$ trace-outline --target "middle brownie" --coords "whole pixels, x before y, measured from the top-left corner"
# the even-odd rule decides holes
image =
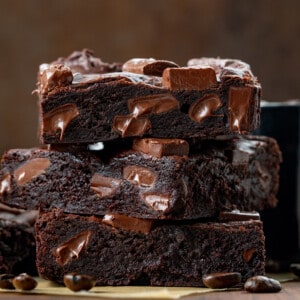
[[[168,148],[168,143],[156,144],[165,147],[160,154],[149,146],[145,147],[145,141],[152,142],[154,140],[137,140],[134,144],[135,150],[122,151],[118,154],[111,154],[109,159],[103,160],[105,149],[97,156],[88,151],[72,152],[41,149],[23,149],[11,150],[4,154],[0,173],[0,195],[4,204],[25,209],[39,209],[49,211],[57,207],[68,213],[94,215],[104,215],[108,213],[117,213],[139,218],[158,219],[190,219],[215,216],[220,211],[237,209],[245,211],[258,210],[276,205],[276,194],[278,187],[278,175],[280,154],[276,141],[266,137],[248,137],[227,137],[211,140],[204,140],[191,147],[188,157],[187,154],[186,142]]]

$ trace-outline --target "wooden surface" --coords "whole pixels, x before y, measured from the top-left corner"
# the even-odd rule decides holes
[[[242,290],[232,291],[228,291],[214,292],[196,295],[187,296],[180,299],[187,300],[209,300],[213,299],[218,300],[267,300],[291,300],[300,299],[300,281],[294,281],[292,282],[281,283],[283,288],[281,292],[277,293],[265,294],[254,294],[248,293]],[[13,300],[30,300],[28,299],[37,300],[73,300],[88,299],[84,297],[72,296],[43,295],[38,295],[15,293],[0,293],[0,300],[4,299]],[[113,298],[102,298],[104,297],[94,298],[88,298],[91,299],[111,299]]]

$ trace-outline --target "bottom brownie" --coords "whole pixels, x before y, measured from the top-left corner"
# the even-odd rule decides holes
[[[257,220],[226,222],[193,223],[185,222],[155,221],[131,218],[120,215],[107,215],[102,218],[65,214],[58,210],[46,213],[41,213],[36,223],[37,265],[39,276],[62,284],[64,274],[71,272],[91,275],[96,279],[97,285],[146,285],[169,286],[203,286],[202,276],[209,273],[218,272],[239,272],[242,276],[242,281],[253,275],[263,274],[265,257],[264,238],[261,221]]]
[[[24,272],[34,275],[37,274],[35,262],[35,245],[34,226],[33,226],[37,213],[34,211],[23,211],[16,209],[12,209],[4,205],[0,204],[0,274],[7,273],[18,274]]]

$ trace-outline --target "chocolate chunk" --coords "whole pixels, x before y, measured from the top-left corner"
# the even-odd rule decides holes
[[[173,96],[170,94],[156,94],[154,95],[149,95],[141,97],[136,98],[132,98],[128,100],[128,107],[131,114],[136,117],[149,114],[158,114],[163,113],[179,108],[179,103],[177,99]]]
[[[137,136],[141,136],[145,134],[151,127],[151,125],[150,120],[146,117],[140,117],[136,118],[133,116],[130,115],[126,116],[115,116],[114,118],[113,125],[113,129],[122,133],[122,137]]]
[[[255,248],[251,248],[243,252],[243,257],[244,261],[248,263],[253,257],[256,252],[256,249]]]
[[[205,95],[194,103],[190,108],[189,111],[189,117],[196,122],[199,123],[211,116],[220,117],[224,116],[222,115],[224,114],[212,114],[220,107],[221,107],[222,103],[218,95],[214,94],[209,94]]]
[[[63,65],[59,64],[50,65],[46,64],[44,64],[40,66],[39,80],[38,86],[39,84],[39,91],[43,94],[45,94],[57,87],[65,86],[71,84],[73,79],[73,75],[71,69]]]
[[[122,180],[114,178],[108,177],[103,176],[97,173],[95,174],[94,174],[91,180],[91,189],[95,191],[100,198],[110,197],[114,196],[117,190],[120,186],[122,182]]]
[[[51,164],[50,160],[47,158],[36,158],[31,160],[30,160],[25,163],[16,169],[13,174],[16,182],[19,186],[22,186],[45,172],[45,171]]]
[[[213,68],[209,67],[190,68],[168,68],[164,70],[162,78],[162,86],[171,90],[201,90],[208,89],[214,86],[217,82],[216,74]]]
[[[164,60],[156,60],[152,58],[134,58],[124,63],[122,69],[123,71],[154,76],[162,76],[164,69],[169,68],[174,68],[179,67],[178,65],[173,62]]]
[[[27,291],[35,289],[38,283],[37,282],[35,279],[26,273],[22,273],[15,277],[14,277],[12,281],[13,285],[16,289],[25,290]]]
[[[106,214],[103,218],[102,223],[109,225],[113,227],[123,229],[127,231],[131,231],[140,232],[146,234],[150,232],[153,224],[153,220],[147,219],[142,219],[130,217],[124,215],[116,214]]]
[[[294,263],[290,265],[290,271],[297,276],[300,277],[300,263]]]
[[[235,130],[242,134],[245,130],[246,132],[249,127],[249,122],[248,117],[250,102],[252,91],[252,87],[230,87],[229,94],[229,106],[230,126],[232,130]]]
[[[160,158],[163,156],[171,156],[175,155],[180,156],[187,156],[189,153],[189,144],[185,140],[177,139],[169,139],[149,138],[145,138],[143,139],[135,139],[133,143],[133,149],[137,151],[142,152],[146,154]]]
[[[222,222],[240,221],[259,220],[260,220],[260,215],[259,213],[254,211],[250,212],[242,212],[238,210],[232,210],[234,211],[226,212],[227,211],[220,212],[219,217],[219,221]]]
[[[0,288],[3,289],[9,289],[11,290],[15,289],[14,285],[13,285],[12,281],[15,276],[16,275],[10,274],[1,274],[0,277]]]
[[[281,286],[280,282],[274,279],[259,275],[247,279],[247,280],[244,285],[244,289],[249,292],[254,293],[275,293],[280,291],[281,290]]]
[[[213,273],[204,275],[202,279],[204,285],[209,288],[216,289],[220,289],[233,287],[241,282],[241,274],[237,272],[227,272],[229,273],[223,272],[219,272],[217,273]]]
[[[62,244],[53,252],[53,254],[56,258],[57,263],[61,265],[64,265],[71,262],[74,258],[78,259],[80,254],[83,250],[83,249],[87,247],[89,243],[91,238],[92,232],[88,230],[89,231],[84,231],[78,234]]]
[[[63,280],[66,287],[75,292],[82,291],[88,291],[95,286],[96,281],[94,280],[92,276],[80,274],[72,273],[67,273],[69,274],[65,274]]]
[[[142,197],[145,203],[154,209],[154,210],[166,212],[165,211],[169,208],[170,204],[170,197],[169,195],[155,194],[143,194]]]
[[[11,191],[11,175],[8,173],[6,173],[6,175],[5,173],[1,179],[0,184],[0,195],[6,193],[10,193]]]
[[[43,119],[43,125],[42,123],[43,129],[41,130],[47,134],[50,134],[54,135],[59,129],[60,131],[60,140],[61,140],[66,129],[70,122],[79,115],[79,111],[76,105],[72,103],[68,103],[60,106],[44,114]]]
[[[133,166],[128,166],[124,167],[123,172],[123,177],[127,180],[142,187],[151,187],[155,181],[156,180],[156,176],[154,172],[148,168],[132,165]]]

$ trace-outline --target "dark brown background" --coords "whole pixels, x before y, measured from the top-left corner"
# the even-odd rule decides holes
[[[258,77],[263,87],[263,98],[275,101],[293,98],[300,98],[299,74],[300,70],[300,20],[299,22],[300,1],[296,0],[158,0],[147,1],[136,0],[0,0],[0,154],[6,149],[18,147],[29,147],[37,145],[37,114],[36,97],[30,94],[35,87],[36,72],[40,63],[52,61],[58,57],[67,55],[74,50],[86,47],[93,49],[105,62],[124,61],[133,57],[152,57],[172,60],[182,65],[191,57],[212,56],[239,58],[250,63],[254,72]]]

